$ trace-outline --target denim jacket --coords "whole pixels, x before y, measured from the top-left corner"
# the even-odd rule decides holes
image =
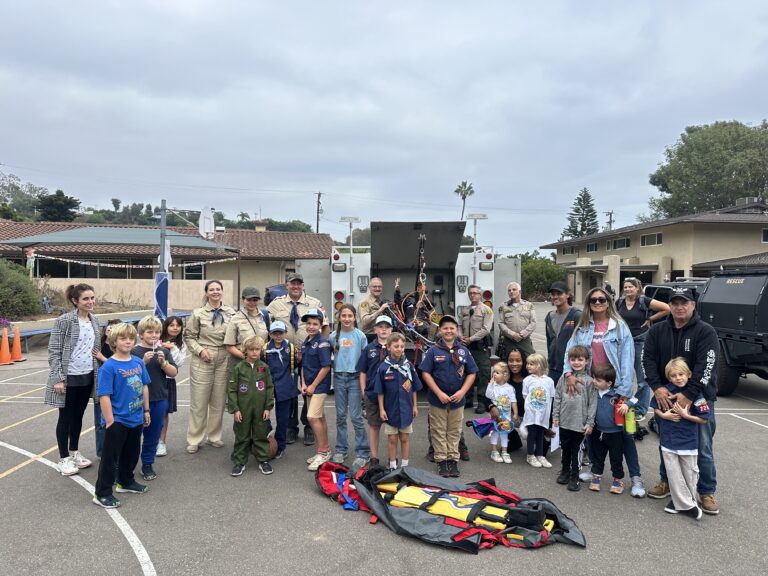
[[[617,375],[614,386],[618,394],[627,398],[631,398],[633,394],[634,358],[634,342],[629,328],[623,321],[619,322],[610,317],[607,331],[603,340],[603,344],[606,355],[611,365],[615,370]],[[572,371],[568,358],[568,352],[574,345],[581,345],[591,350],[595,324],[591,319],[588,327],[579,327],[568,342],[565,353],[563,373]],[[591,354],[586,370],[591,373]]]

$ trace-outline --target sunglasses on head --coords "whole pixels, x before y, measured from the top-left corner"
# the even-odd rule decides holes
[[[605,297],[593,297],[589,298],[589,303],[592,304],[603,304],[607,302],[609,300]]]

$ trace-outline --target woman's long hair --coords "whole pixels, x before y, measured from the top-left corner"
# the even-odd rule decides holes
[[[623,322],[623,321],[616,308],[614,300],[606,290],[600,287],[597,287],[590,290],[586,295],[584,301],[584,305],[580,320],[576,328],[589,327],[590,322],[593,320],[593,316],[589,301],[590,299],[595,293],[600,292],[607,300],[608,307],[607,312],[608,317],[615,320],[617,322]]]

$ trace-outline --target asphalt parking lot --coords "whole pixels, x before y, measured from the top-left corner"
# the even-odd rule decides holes
[[[555,483],[558,467],[549,470],[529,468],[520,452],[513,453],[513,465],[495,464],[488,459],[487,442],[467,435],[473,460],[462,465],[462,480],[496,479],[499,486],[525,497],[548,497],[578,524],[587,537],[587,549],[557,544],[533,551],[498,547],[475,556],[441,549],[395,535],[381,525],[370,525],[365,513],[345,511],[320,493],[304,461],[314,450],[299,443],[289,446],[284,458],[274,463],[274,475],[261,476],[253,459],[242,477],[230,478],[231,416],[225,414],[225,448],[205,447],[193,456],[184,452],[188,398],[188,366],[179,375],[179,412],[172,417],[166,457],[156,460],[157,477],[146,495],[120,495],[124,506],[111,512],[92,505],[90,492],[97,477],[97,464],[68,479],[51,467],[58,458],[55,443],[56,410],[41,403],[48,369],[45,346],[33,346],[26,362],[0,368],[0,565],[4,574],[206,574],[247,573],[285,575],[300,573],[327,574],[412,574],[438,570],[447,575],[492,573],[508,567],[520,573],[590,574],[692,572],[699,574],[765,574],[768,567],[768,508],[763,485],[768,464],[768,382],[752,377],[742,381],[735,395],[717,401],[717,433],[715,438],[720,516],[706,516],[699,522],[663,513],[664,500],[639,499],[584,490],[573,494]],[[651,435],[638,445],[646,487],[656,481],[658,465],[657,438]],[[426,409],[415,422],[411,465],[433,470],[426,458]],[[96,461],[90,408],[86,415],[80,451]],[[332,434],[335,417],[331,399],[326,409]],[[533,344],[544,350],[542,324]],[[549,306],[537,305],[541,320]]]

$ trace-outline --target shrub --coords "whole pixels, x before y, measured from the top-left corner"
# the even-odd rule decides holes
[[[27,270],[23,267],[12,263],[6,260],[0,259],[0,316],[16,321],[22,317],[41,313],[40,295],[37,288],[29,277]]]

